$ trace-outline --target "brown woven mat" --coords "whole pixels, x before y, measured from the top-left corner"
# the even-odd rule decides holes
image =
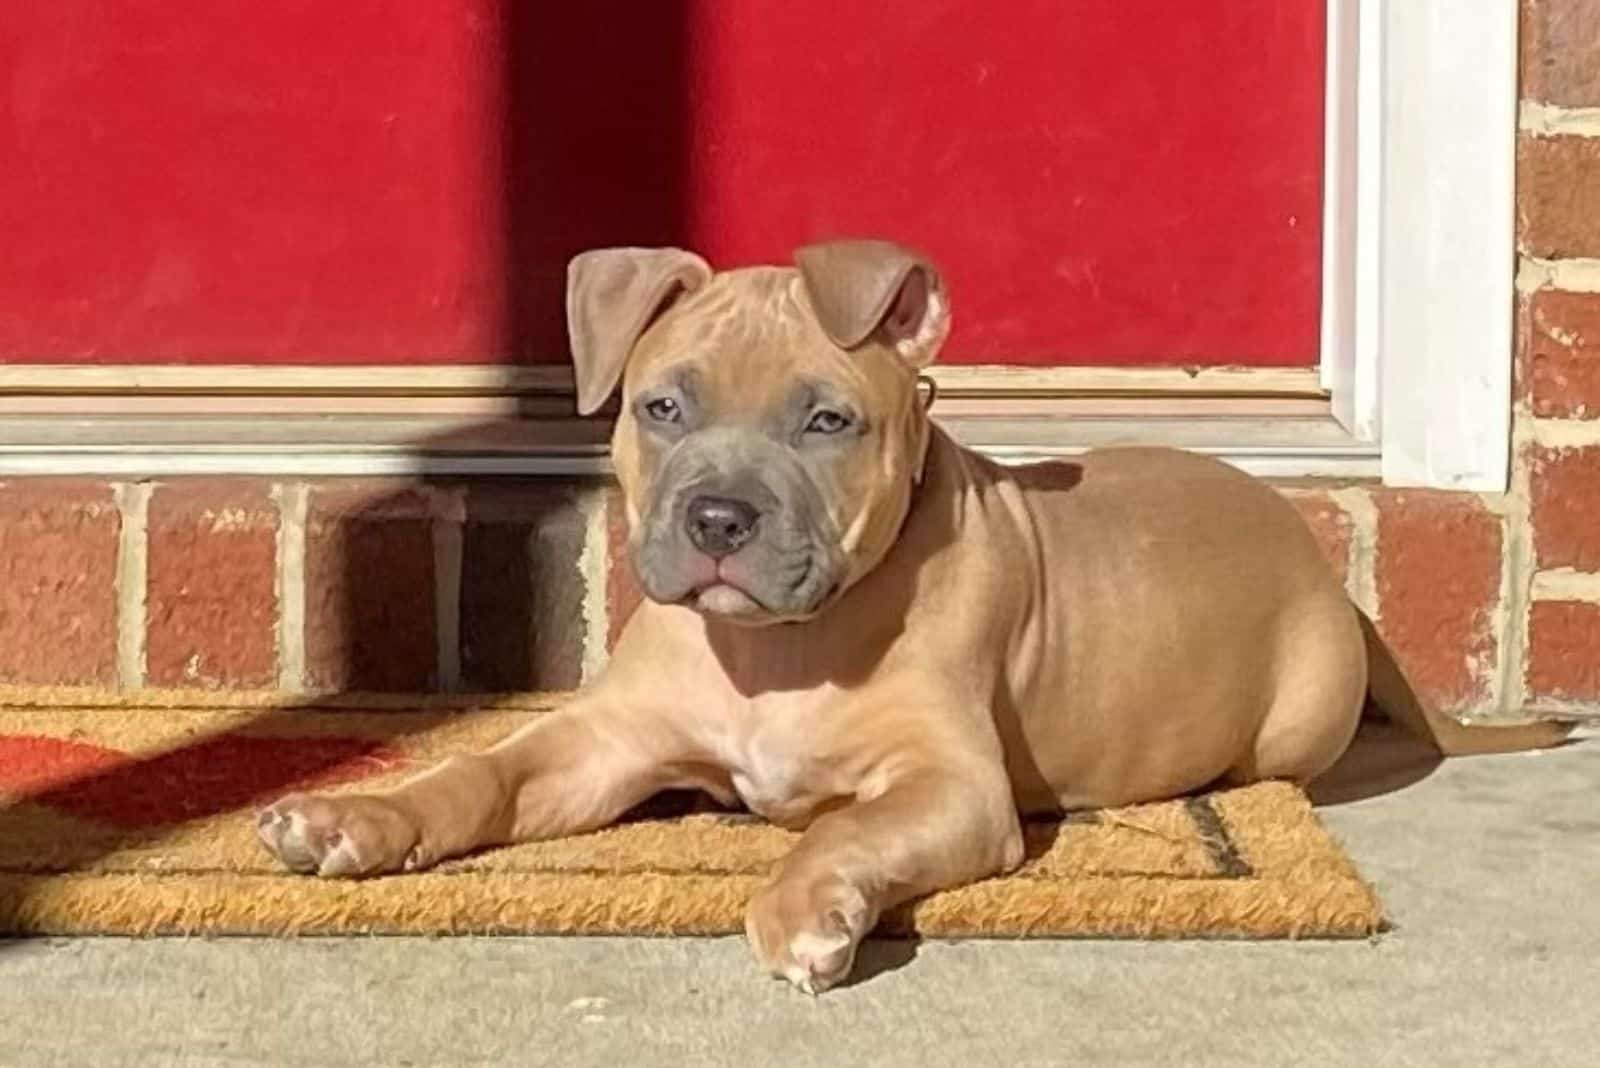
[[[482,747],[540,713],[544,700],[504,701],[498,709],[412,711],[250,707],[76,705],[53,700],[0,709],[0,933],[99,934],[569,933],[718,934],[742,931],[742,906],[795,837],[742,814],[709,811],[687,799],[663,799],[620,826],[580,837],[489,851],[426,872],[353,882],[284,873],[255,840],[252,813],[257,804],[309,783],[347,790],[401,777],[447,753]],[[1028,862],[1018,873],[935,895],[885,918],[885,931],[933,936],[1361,937],[1380,928],[1380,903],[1293,786],[1264,784],[1194,799],[1094,813],[1028,827]]]

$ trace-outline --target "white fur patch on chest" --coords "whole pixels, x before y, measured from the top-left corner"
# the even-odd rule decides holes
[[[859,796],[875,777],[860,743],[869,739],[857,739],[842,731],[837,709],[838,694],[825,689],[772,696],[729,709],[726,715],[712,720],[703,742],[726,773],[734,792],[749,810],[783,826],[804,826],[819,807],[838,799]]]
[[[730,777],[734,788],[745,805],[755,812],[764,813],[790,805],[809,793],[804,773],[807,762],[803,754],[795,752],[788,732],[768,727],[747,737],[730,765]]]

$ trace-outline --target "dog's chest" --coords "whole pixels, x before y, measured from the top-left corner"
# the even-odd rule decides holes
[[[733,788],[748,809],[778,824],[804,823],[818,806],[834,797],[855,792],[839,768],[819,759],[806,732],[789,720],[770,721],[729,739],[725,756]]]
[[[770,809],[787,806],[804,789],[803,757],[785,751],[768,737],[759,735],[746,741],[741,757],[731,771],[731,781],[742,802],[753,811],[766,815]]]

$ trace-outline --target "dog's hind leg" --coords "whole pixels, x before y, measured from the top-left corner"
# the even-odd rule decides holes
[[[1279,778],[1304,785],[1331,768],[1349,746],[1358,728],[1367,688],[1367,661],[1355,609],[1339,590],[1296,607],[1294,621],[1284,629],[1275,661],[1275,683],[1269,708],[1245,758],[1228,771],[1226,780],[1237,784]]]

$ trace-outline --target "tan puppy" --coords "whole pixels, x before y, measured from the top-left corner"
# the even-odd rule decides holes
[[[1012,868],[1024,858],[1018,813],[1126,804],[1271,777],[1306,782],[1329,768],[1350,743],[1369,685],[1396,716],[1449,752],[1552,744],[1565,732],[1555,724],[1477,730],[1422,715],[1293,508],[1270,488],[1218,462],[1173,450],[1123,449],[1091,453],[1076,462],[1007,469],[959,447],[927,419],[917,379],[948,333],[949,306],[935,269],[916,255],[886,242],[843,242],[802,249],[795,267],[716,272],[684,250],[611,249],[582,254],[570,265],[568,305],[581,409],[595,411],[624,380],[612,454],[626,498],[634,566],[649,599],[630,622],[604,675],[569,703],[485,753],[458,757],[379,795],[290,796],[261,814],[262,839],[289,867],[335,877],[414,869],[479,847],[592,830],[664,788],[697,788],[807,833],[748,910],[747,933],[763,966],[813,993],[840,981],[883,910],[917,895]]]

